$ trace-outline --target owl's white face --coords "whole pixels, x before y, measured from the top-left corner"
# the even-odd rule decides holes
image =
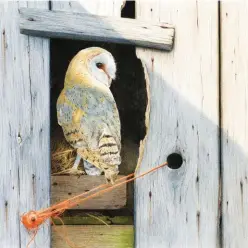
[[[106,52],[103,52],[98,55],[94,56],[89,62],[89,70],[91,71],[91,75],[97,79],[98,81],[102,83],[108,87],[112,86],[111,85],[112,80],[115,79],[116,73],[116,65],[113,57],[110,53]]]

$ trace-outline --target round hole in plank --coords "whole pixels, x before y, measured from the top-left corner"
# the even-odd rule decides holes
[[[183,160],[182,156],[180,154],[176,153],[171,153],[173,154],[168,155],[167,159],[168,165],[169,168],[172,169],[178,169],[182,166]]]

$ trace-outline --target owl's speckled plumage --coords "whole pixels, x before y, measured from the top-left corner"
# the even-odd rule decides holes
[[[57,112],[58,122],[62,127],[66,139],[70,145],[76,148],[79,156],[89,163],[97,167],[99,170],[104,172],[108,181],[114,182],[118,173],[118,166],[121,162],[120,152],[121,148],[120,122],[118,110],[113,96],[109,88],[112,80],[115,75],[114,60],[111,54],[103,49],[94,47],[82,50],[74,57],[70,64],[66,73],[64,87],[57,101]],[[99,69],[95,64],[103,64]]]

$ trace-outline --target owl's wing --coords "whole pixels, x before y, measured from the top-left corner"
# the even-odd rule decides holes
[[[107,132],[105,129],[101,137],[100,138],[99,145],[100,155],[101,159],[104,164],[114,166],[114,165],[118,165],[121,163],[120,148],[117,143],[115,138],[112,134],[111,136],[111,132]],[[103,169],[108,169],[106,168],[105,168]]]
[[[73,109],[73,108],[72,104],[69,103],[65,95],[65,89],[63,89],[57,101],[57,114],[58,124],[63,127],[63,126],[68,125],[72,123]]]
[[[68,134],[76,138],[75,140],[84,140],[86,145],[84,151],[80,152],[83,156],[83,158],[94,164],[93,160],[108,164],[113,164],[117,165],[120,164],[120,151],[121,147],[120,126],[120,121],[117,106],[110,90],[105,88],[87,87],[83,85],[76,85],[72,87],[65,89],[58,100],[57,105],[58,122],[63,127],[65,135]],[[71,143],[73,140],[66,138],[71,144],[80,149],[79,143]]]
[[[79,108],[71,101],[67,98],[66,93],[67,89],[63,89],[57,101],[57,114],[58,124],[63,127],[62,128],[64,133],[64,135],[69,144],[75,148],[78,148],[78,145],[84,145],[84,136],[80,131],[80,121],[83,115],[83,111]]]
[[[95,141],[97,141],[96,148],[98,148],[99,153],[99,160],[101,164],[101,167],[105,165],[119,165],[121,162],[120,152],[121,148],[120,121],[118,110],[113,96],[109,89],[104,89],[100,90],[96,88],[87,89],[87,94],[89,95],[89,99],[87,103],[88,108],[86,114],[90,118],[82,120],[84,124],[92,119],[94,124],[93,126],[94,130],[91,137],[95,138],[94,133],[96,132],[98,133],[96,137]]]

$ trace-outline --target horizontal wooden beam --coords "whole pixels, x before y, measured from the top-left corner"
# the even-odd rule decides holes
[[[134,230],[133,226],[124,225],[108,226],[101,225],[97,226],[83,226],[78,225],[74,226],[59,226],[53,227],[52,238],[52,248],[68,248],[68,244],[62,237],[66,234],[66,238],[74,243],[76,247],[86,247],[117,248],[134,248]]]
[[[51,11],[35,9],[20,8],[20,29],[21,33],[29,35],[44,37],[54,38],[73,39],[93,41],[107,42],[125,44],[151,48],[165,50],[169,51],[172,50],[174,37],[174,28],[170,25],[163,23],[154,24],[138,20],[124,18],[102,17],[104,16],[91,15],[83,13],[77,13],[57,11]]]
[[[86,192],[95,187],[101,184],[107,183],[104,176],[83,176],[79,177],[70,175],[66,176],[58,175],[60,176],[52,176],[51,180],[52,184],[51,193],[51,200],[52,204],[62,201],[75,196],[84,192]],[[117,188],[112,191],[77,205],[74,209],[100,209],[98,210],[107,209],[119,209],[125,207],[127,202],[127,197],[126,184]]]

